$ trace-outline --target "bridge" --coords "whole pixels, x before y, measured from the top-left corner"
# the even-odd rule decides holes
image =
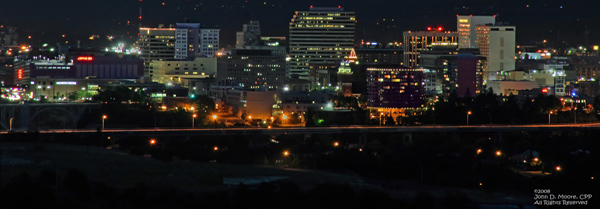
[[[100,105],[96,103],[33,103],[25,102],[22,104],[0,104],[0,127],[5,130],[13,129],[24,130],[28,130],[32,128],[38,128],[36,127],[31,127],[33,121],[37,121],[38,118],[43,117],[45,113],[55,112],[61,114],[63,126],[66,128],[75,128],[81,116],[85,113],[90,113],[93,109],[97,109]]]
[[[303,135],[309,137],[314,134],[355,134],[360,136],[361,143],[365,143],[367,134],[391,133],[401,134],[404,141],[412,141],[412,133],[419,133],[433,132],[444,133],[493,133],[500,140],[503,132],[519,132],[523,131],[532,132],[557,131],[591,131],[600,130],[600,123],[585,123],[587,124],[524,125],[482,125],[460,126],[444,126],[440,125],[432,126],[358,126],[336,127],[309,127],[265,128],[206,128],[202,129],[194,128],[184,128],[180,129],[168,128],[142,129],[106,129],[101,131],[94,129],[77,130],[73,129],[59,129],[39,131],[39,134],[49,136],[63,134],[71,134],[84,137],[98,134],[108,136],[120,137],[135,136],[164,137],[183,136],[181,137],[198,136],[242,135],[270,135],[293,134]],[[9,134],[5,131],[0,134]]]

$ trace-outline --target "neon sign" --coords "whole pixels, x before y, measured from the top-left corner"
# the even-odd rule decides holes
[[[93,61],[93,57],[89,56],[79,56],[81,57],[77,57],[77,61]]]
[[[23,75],[24,73],[23,69],[18,69],[17,74],[17,79],[21,80],[22,78],[23,80]]]

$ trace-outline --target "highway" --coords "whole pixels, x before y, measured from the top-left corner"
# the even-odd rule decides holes
[[[134,135],[177,136],[200,135],[228,135],[265,134],[269,135],[288,134],[333,134],[348,133],[355,134],[378,133],[411,133],[434,132],[503,132],[526,131],[571,131],[600,130],[600,123],[588,123],[583,124],[523,125],[481,125],[459,126],[428,125],[416,126],[354,126],[332,127],[299,127],[259,128],[255,127],[217,128],[176,128],[114,129],[106,129],[101,132],[110,135]],[[39,134],[45,135],[60,134],[75,134],[82,135],[95,134],[100,133],[95,129],[55,129],[51,130],[40,130]],[[1,134],[8,134],[7,130],[0,133]]]

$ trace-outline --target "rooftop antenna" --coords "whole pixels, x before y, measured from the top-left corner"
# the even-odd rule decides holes
[[[139,17],[138,15],[139,23],[139,28],[143,27],[142,26],[142,4],[143,0],[139,0]]]

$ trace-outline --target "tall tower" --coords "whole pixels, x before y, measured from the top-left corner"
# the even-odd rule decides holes
[[[484,62],[484,73],[483,78],[485,82],[492,80],[498,80],[503,78],[498,76],[500,71],[511,71],[515,69],[516,30],[514,26],[492,25],[481,25],[477,27],[477,43],[480,49],[481,55],[487,58],[486,62]]]
[[[196,57],[196,53],[199,53],[200,23],[176,23],[175,38],[176,38],[175,43],[175,54],[174,58],[179,59],[193,58]]]
[[[141,52],[140,56],[144,61],[144,75],[145,79],[151,79],[154,73],[154,69],[151,63],[152,60],[166,60],[173,59],[175,55],[175,28],[165,28],[161,26],[158,28],[140,28],[139,34],[139,39],[137,43]]]
[[[495,16],[484,16],[462,15],[457,15],[457,30],[459,34],[459,42],[458,47],[462,49],[465,48],[477,48],[476,39],[477,37],[476,28],[478,25],[495,24]]]
[[[348,57],[351,51],[354,47],[355,27],[355,12],[345,11],[343,7],[330,8],[330,7],[312,7],[307,11],[296,11],[290,23],[289,31],[290,76],[308,80],[309,78],[309,66],[315,64],[336,64]]]

